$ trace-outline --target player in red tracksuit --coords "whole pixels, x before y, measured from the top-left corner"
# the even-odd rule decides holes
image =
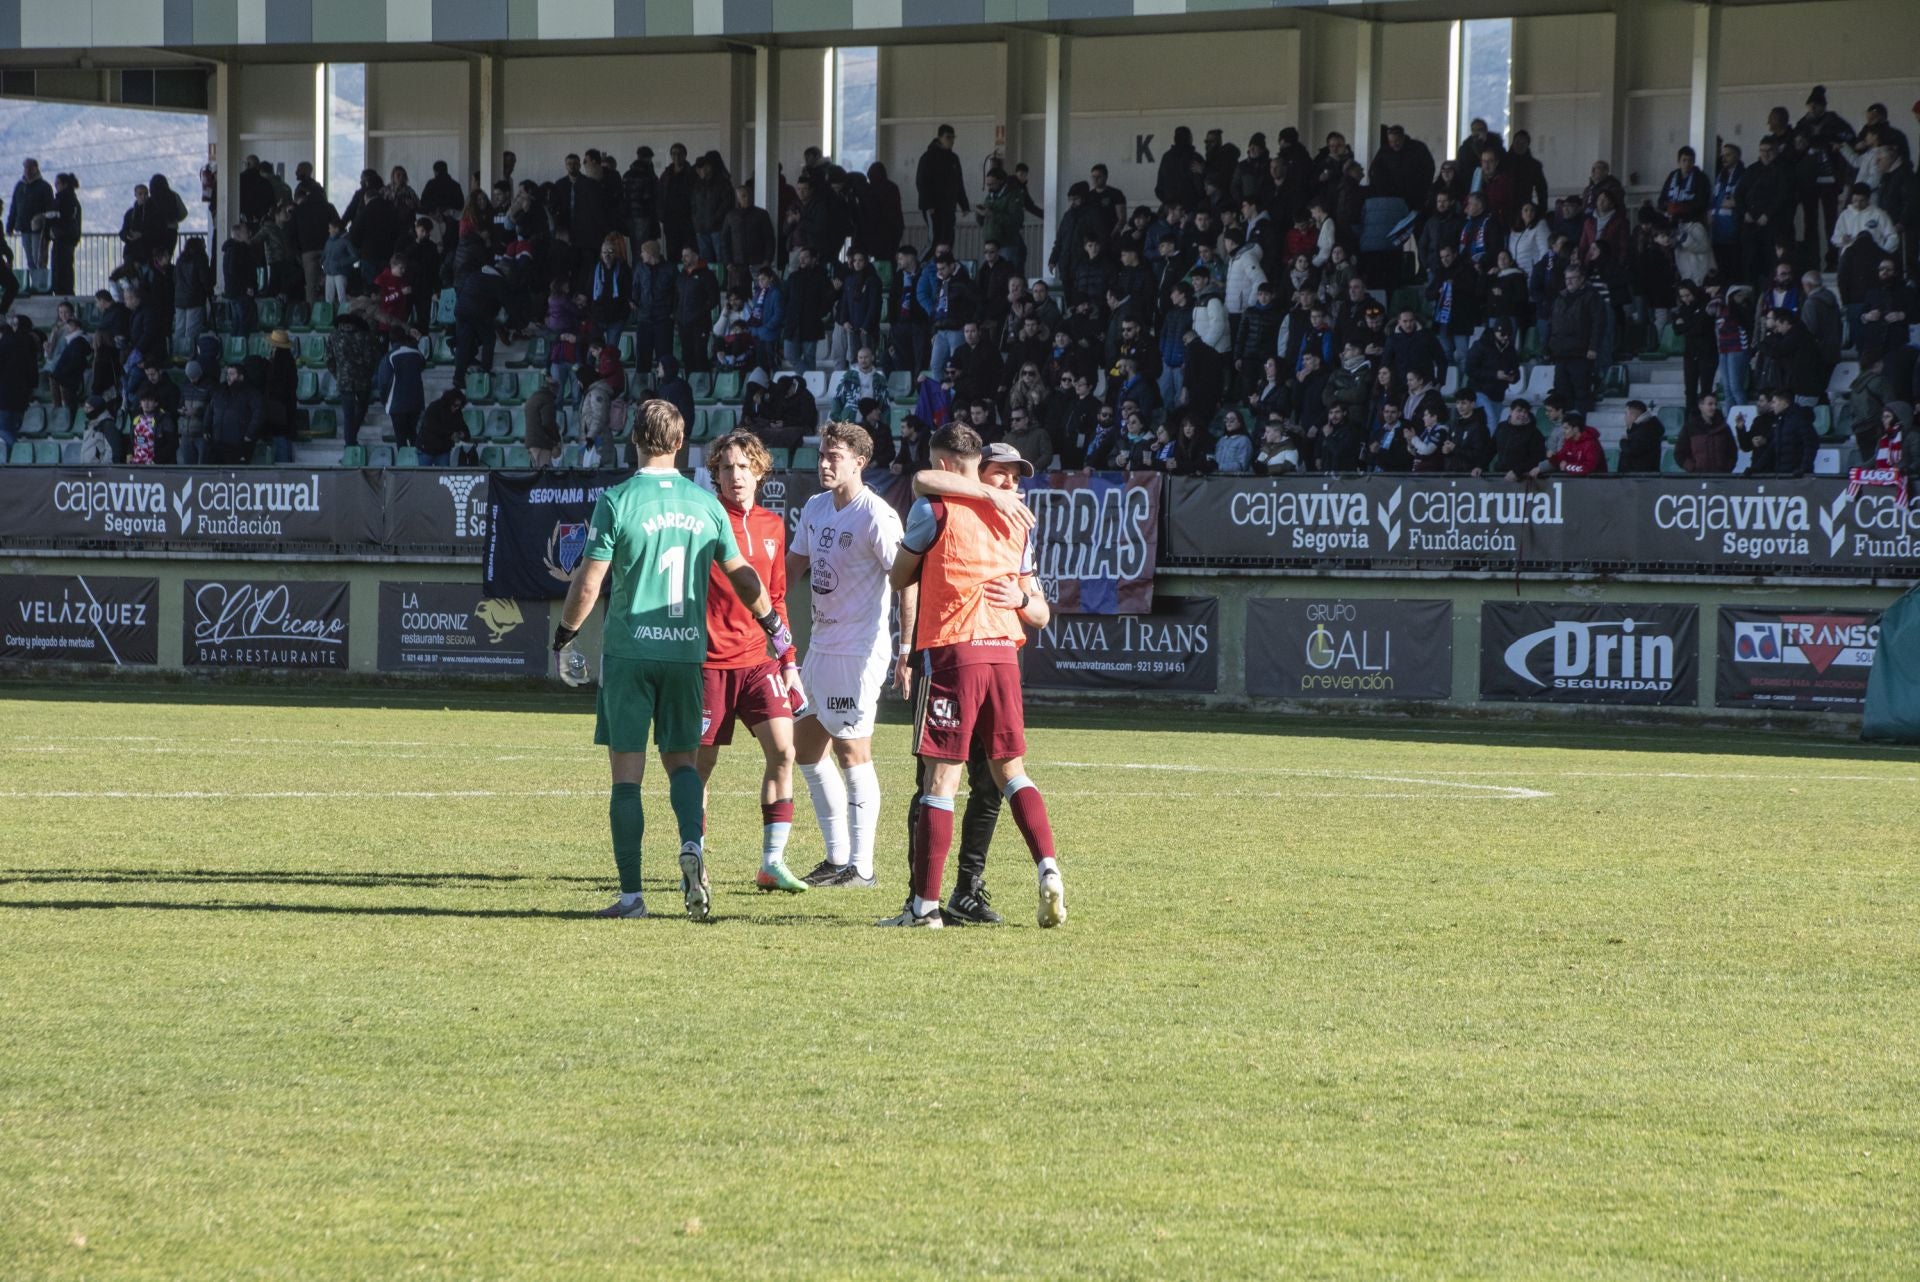
[[[776,659],[767,658],[766,632],[730,591],[707,593],[708,654],[703,667],[704,697],[703,729],[697,763],[703,783],[710,777],[721,747],[730,743],[736,716],[760,742],[765,758],[762,792],[763,850],[756,883],[762,890],[806,891],[807,885],[785,867],[784,853],[793,820],[792,781],[795,758],[792,717],[805,703],[795,652],[790,649]],[[786,525],[781,515],[754,504],[759,483],[773,468],[764,444],[751,432],[736,431],[716,441],[707,451],[707,465],[741,553],[765,583],[774,611],[786,622]]]

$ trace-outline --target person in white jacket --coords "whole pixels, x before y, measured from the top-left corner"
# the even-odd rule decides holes
[[[1528,202],[1521,207],[1519,219],[1520,224],[1512,233],[1508,245],[1517,267],[1531,279],[1534,265],[1549,252],[1551,229],[1541,216],[1541,211],[1534,203]]]
[[[1212,277],[1195,273],[1195,297],[1192,310],[1191,326],[1200,340],[1224,356],[1231,348],[1231,327],[1219,284]]]
[[[1230,230],[1222,237],[1229,251],[1225,306],[1229,319],[1234,320],[1252,303],[1257,286],[1267,279],[1262,260],[1262,249],[1258,244],[1248,243],[1238,230]]]
[[[1870,203],[1871,191],[1865,182],[1854,182],[1849,191],[1849,202],[1836,218],[1830,240],[1835,249],[1843,250],[1861,235],[1868,235],[1883,252],[1893,253],[1898,250],[1899,236],[1893,220],[1884,209]]]
[[[1323,201],[1315,201],[1309,209],[1317,230],[1317,242],[1312,264],[1315,269],[1324,269],[1331,260],[1336,237],[1336,227],[1332,220],[1328,209]]]

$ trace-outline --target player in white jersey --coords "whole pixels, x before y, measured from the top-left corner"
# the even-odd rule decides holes
[[[813,886],[874,886],[874,846],[880,811],[879,783],[870,752],[879,698],[893,665],[888,574],[903,533],[897,511],[863,483],[862,471],[871,457],[872,439],[858,425],[830,422],[821,431],[819,476],[824,489],[805,503],[789,547],[788,582],[810,584],[811,628],[801,675],[810,703],[799,712],[795,728],[796,762],[806,780],[826,847],[826,858],[802,880]]]

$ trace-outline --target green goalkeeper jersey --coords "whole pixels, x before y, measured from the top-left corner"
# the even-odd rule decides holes
[[[596,503],[587,537],[586,558],[611,562],[611,586],[602,652],[607,656],[700,665],[707,655],[706,600],[712,562],[734,560],[739,555],[731,524],[717,498],[671,469],[643,469],[630,479],[605,491]]]

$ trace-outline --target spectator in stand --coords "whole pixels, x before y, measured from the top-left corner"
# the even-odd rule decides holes
[[[1664,443],[1664,428],[1661,422],[1644,401],[1634,399],[1627,402],[1625,414],[1625,428],[1618,456],[1618,473],[1659,473]]]
[[[326,344],[327,368],[334,374],[339,393],[342,421],[347,445],[355,444],[371,403],[376,373],[385,354],[380,339],[374,335],[364,318],[349,311],[337,316]]]
[[[1464,366],[1464,391],[1475,398],[1489,425],[1499,416],[1499,407],[1521,383],[1521,367],[1518,349],[1514,343],[1512,325],[1497,319],[1490,323],[1469,348]]]
[[[864,251],[856,248],[849,254],[847,263],[840,273],[836,288],[838,296],[833,308],[845,353],[841,367],[856,353],[866,349],[869,359],[882,340],[882,319],[885,288]]]
[[[1009,410],[1007,433],[1003,439],[1010,445],[1039,472],[1048,470],[1052,466],[1056,452],[1053,437],[1028,408],[1016,407]]]
[[[680,353],[688,372],[705,373],[710,370],[707,331],[713,309],[719,305],[720,295],[717,279],[711,268],[699,255],[692,245],[685,245],[680,252],[681,269],[675,274],[674,320],[680,336]]]
[[[1754,377],[1761,386],[1784,388],[1811,407],[1825,391],[1827,379],[1816,342],[1798,315],[1784,308],[1774,308],[1766,312],[1764,318],[1765,331],[1756,348],[1754,360]]]
[[[1851,125],[1838,115],[1829,111],[1825,87],[1817,84],[1806,99],[1807,110],[1795,128],[1796,138],[1804,139],[1813,172],[1813,184],[1802,196],[1802,209],[1806,240],[1810,249],[1820,244],[1822,228],[1829,234],[1835,229],[1842,188],[1852,177],[1851,150],[1857,136]],[[1837,267],[1837,249],[1827,250],[1826,267],[1831,270]]]
[[[52,207],[41,216],[51,247],[52,258],[51,281],[53,294],[70,297],[75,291],[74,257],[82,234],[83,212],[78,196],[78,179],[68,172],[56,175]]]
[[[884,403],[887,397],[887,376],[877,367],[872,349],[863,345],[857,350],[853,362],[836,380],[832,393],[830,416],[834,421],[849,422],[858,421],[858,405],[867,400]]]
[[[1489,417],[1470,388],[1463,387],[1454,393],[1453,413],[1440,448],[1445,472],[1477,477],[1482,475],[1491,462],[1495,449]]]
[[[1422,402],[1418,416],[1410,422],[1403,418],[1402,429],[1410,462],[1408,470],[1418,473],[1446,471],[1445,447],[1449,442],[1449,428],[1444,407],[1436,397]]]
[[[0,459],[4,457],[20,437],[26,409],[33,402],[39,374],[38,345],[35,340],[30,320],[22,316],[8,319],[0,328]]]
[[[28,158],[23,161],[22,176],[16,183],[7,206],[6,234],[19,236],[22,242],[31,291],[32,274],[44,270],[48,261],[47,218],[54,210],[54,191],[42,175],[37,159]]]
[[[1536,478],[1555,472],[1571,475],[1589,475],[1604,474],[1607,470],[1607,459],[1597,431],[1586,423],[1585,413],[1570,408],[1563,417],[1561,441],[1557,449],[1543,462],[1537,465],[1529,475]]]
[[[1375,152],[1369,171],[1369,184],[1374,195],[1400,198],[1412,209],[1424,208],[1436,172],[1432,154],[1425,144],[1408,136],[1401,124],[1388,125],[1384,133],[1385,146]]]
[[[1893,258],[1881,260],[1876,269],[1876,283],[1862,298],[1856,341],[1863,353],[1869,349],[1884,352],[1894,351],[1905,346],[1910,326],[1920,321],[1920,296],[1911,285],[1900,278],[1900,267]]]
[[[755,204],[751,186],[741,185],[735,188],[734,207],[727,212],[722,226],[721,237],[729,285],[747,286],[760,266],[774,263],[777,237],[770,215]]]
[[[1736,207],[1740,211],[1743,269],[1739,276],[1748,280],[1759,280],[1783,250],[1792,249],[1795,184],[1791,159],[1781,157],[1774,139],[1764,137],[1758,145],[1758,161],[1747,168],[1735,193]]]
[[[1678,150],[1676,168],[1670,171],[1661,189],[1660,210],[1673,223],[1699,222],[1705,218],[1709,203],[1710,191],[1706,175],[1697,165],[1697,154],[1691,146],[1683,146]]]
[[[1807,272],[1802,278],[1802,301],[1798,317],[1812,339],[1819,361],[1820,391],[1824,392],[1826,384],[1839,360],[1842,348],[1843,317],[1839,300],[1817,272]]]
[[[410,262],[405,254],[394,254],[373,283],[376,306],[375,315],[381,327],[387,329],[408,324],[413,314],[414,283],[410,279]]]
[[[804,246],[794,249],[791,268],[785,282],[784,314],[782,334],[784,356],[789,365],[804,372],[818,368],[819,342],[827,336],[834,305],[834,288],[826,269],[817,263],[811,250]]]
[[[925,219],[929,240],[929,256],[935,246],[953,244],[956,216],[969,212],[962,164],[953,151],[956,134],[952,125],[942,123],[920,158],[916,172],[917,208]]]
[[[1538,427],[1530,403],[1522,399],[1509,403],[1506,416],[1495,432],[1493,460],[1487,471],[1513,482],[1530,479],[1547,456],[1545,439]]]
[[[1718,398],[1710,392],[1698,400],[1696,412],[1688,416],[1675,446],[1675,459],[1680,468],[1689,473],[1704,475],[1731,474],[1737,461],[1738,447],[1733,430],[1720,410]]]
[[[467,400],[464,390],[458,385],[447,389],[426,408],[419,425],[418,447],[420,466],[445,468],[452,465],[452,457],[456,442],[466,435],[464,416]]]
[[[1811,408],[1801,403],[1787,390],[1775,389],[1767,399],[1772,418],[1771,449],[1764,466],[1757,450],[1748,471],[1757,474],[1770,472],[1795,476],[1812,475],[1820,443]]]
[[[1568,264],[1565,273],[1565,288],[1553,301],[1546,342],[1546,354],[1555,366],[1555,388],[1569,397],[1573,404],[1584,412],[1592,404],[1597,363],[1605,324],[1603,299],[1588,285],[1586,274],[1579,262]]]
[[[417,429],[426,405],[423,379],[425,359],[417,344],[417,336],[404,328],[397,327],[390,332],[390,346],[376,370],[374,395],[381,399],[391,425],[392,442],[398,448],[411,448],[415,445]],[[345,442],[350,446],[357,442],[351,431]]]
[[[1426,291],[1431,303],[1434,324],[1447,348],[1449,365],[1464,368],[1473,333],[1479,328],[1483,308],[1481,276],[1453,245],[1445,244],[1439,248],[1439,259]]]
[[[245,378],[242,368],[238,364],[225,367],[223,383],[210,395],[207,413],[207,434],[211,451],[210,462],[216,466],[229,467],[250,462],[254,444],[260,437],[263,430],[266,407],[263,391]]]
[[[190,359],[185,366],[185,381],[180,388],[180,402],[177,417],[178,442],[175,461],[183,467],[210,463],[208,436],[208,412],[215,385],[202,362]]]

